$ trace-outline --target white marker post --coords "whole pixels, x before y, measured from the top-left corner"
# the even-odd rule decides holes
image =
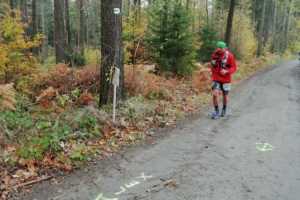
[[[116,114],[116,107],[117,91],[117,87],[119,87],[120,79],[120,69],[116,67],[115,66],[115,70],[112,83],[114,87],[113,104],[113,121],[115,124]]]

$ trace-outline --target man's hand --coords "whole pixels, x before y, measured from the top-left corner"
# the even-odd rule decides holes
[[[211,64],[214,68],[216,65],[216,60],[211,60]]]
[[[227,75],[225,74],[229,73],[229,71],[225,69],[223,69],[219,72],[223,75]]]

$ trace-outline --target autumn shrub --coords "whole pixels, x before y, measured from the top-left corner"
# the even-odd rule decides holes
[[[4,85],[0,85],[0,111],[9,110],[15,110],[16,108],[16,92],[13,86],[13,84],[6,84]]]
[[[206,66],[202,66],[199,68],[193,73],[192,80],[192,84],[194,89],[198,92],[206,92],[210,91],[211,84],[211,80],[210,69]]]
[[[75,69],[71,68],[64,64],[58,64],[57,66],[51,69],[47,72],[41,73],[39,79],[38,84],[35,85],[34,90],[37,95],[36,101],[46,100],[50,100],[59,97],[60,103],[64,104],[65,101],[71,100],[75,103],[78,98],[78,103],[85,105],[89,104],[93,99],[90,93],[96,92],[99,82],[99,71],[96,65],[90,65],[80,69]]]
[[[176,87],[179,83],[179,80],[175,78],[170,78],[168,79],[163,76],[159,76],[152,73],[146,70],[141,67],[137,67],[133,68],[129,66],[128,66],[126,67],[125,68],[125,78],[126,76],[125,83],[126,91],[128,92],[130,96],[143,95],[143,96],[151,99],[155,98],[162,99],[172,99],[172,96],[171,91],[174,91]]]
[[[19,79],[25,76],[30,76],[36,69],[38,64],[36,58],[31,54],[31,49],[38,47],[41,43],[42,36],[37,34],[33,40],[29,39],[25,37],[25,27],[21,20],[20,16],[17,12],[14,18],[10,14],[6,13],[4,17],[0,18],[0,66],[0,79],[2,83],[8,83],[13,81],[17,84]]]

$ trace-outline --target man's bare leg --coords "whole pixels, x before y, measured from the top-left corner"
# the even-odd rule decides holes
[[[213,103],[215,111],[212,116],[213,119],[215,119],[219,117],[219,108],[218,101],[219,95],[219,91],[218,89],[214,89],[212,92],[213,99]]]
[[[228,96],[228,92],[223,92],[223,107],[221,115],[221,117],[224,117],[226,114],[227,108],[229,97]]]

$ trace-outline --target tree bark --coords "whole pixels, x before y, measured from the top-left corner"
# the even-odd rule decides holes
[[[21,4],[20,6],[22,21],[23,23],[27,23],[28,21],[28,13],[27,4],[27,0],[21,0]]]
[[[55,24],[54,31],[54,43],[55,47],[56,63],[61,63],[66,62],[66,32],[64,14],[64,1],[62,0],[54,0],[54,26]]]
[[[36,0],[32,0],[32,34],[31,36],[32,38],[38,34],[38,16],[37,11],[38,13],[37,6],[37,2]],[[39,53],[39,48],[33,48],[32,51],[35,55],[38,55]]]
[[[67,43],[68,41],[67,45],[70,50],[71,48],[71,44],[72,38],[70,24],[69,6],[69,0],[65,0],[65,19],[66,23],[67,39]]]
[[[11,9],[15,9],[16,8],[15,1],[16,0],[10,0],[9,3],[10,3],[10,7]]]
[[[190,8],[190,4],[191,0],[186,0],[186,9],[189,10]]]
[[[41,49],[41,53],[42,61],[46,60],[46,59],[48,56],[48,29],[45,17],[45,13],[44,13],[47,8],[45,7],[47,6],[45,2],[46,1],[43,1],[41,7],[41,11],[42,15],[41,16],[41,21],[42,33],[44,34],[44,38]]]
[[[258,45],[257,52],[257,56],[261,56],[263,49],[264,32],[264,28],[265,16],[266,4],[266,0],[261,0],[264,2],[262,2],[263,4],[261,18],[259,26],[258,39]]]
[[[232,33],[233,22],[234,16],[235,0],[231,0],[230,3],[230,7],[228,15],[227,22],[225,37],[225,42],[226,42],[228,46],[230,46],[230,42]]]
[[[32,34],[33,36],[37,34],[38,32],[38,27],[37,12],[37,4],[36,0],[32,0]]]
[[[84,54],[85,38],[86,33],[85,28],[85,19],[84,4],[83,0],[78,0],[79,17],[79,39],[78,37],[79,45],[79,50],[82,56]]]
[[[136,20],[135,20],[140,26],[141,18],[141,0],[134,0],[134,9]]]
[[[283,53],[288,47],[288,36],[290,25],[290,20],[291,10],[292,4],[292,0],[289,0],[288,4],[287,2],[287,12],[285,17],[286,17],[284,28],[284,36],[283,49]]]
[[[109,98],[111,83],[111,78],[110,73],[114,66],[119,68],[121,73],[120,81],[120,85],[118,89],[118,98],[124,97],[124,70],[123,66],[122,37],[122,17],[121,13],[119,14],[114,14],[114,8],[119,8],[121,11],[122,5],[122,0],[103,0],[101,7],[101,25],[102,29],[101,30],[102,34],[101,41],[101,73],[100,78],[101,82],[100,87],[100,94],[99,107],[109,103]]]
[[[276,0],[273,0],[273,10],[272,17],[273,17],[272,24],[272,46],[271,51],[274,53],[278,51],[278,44],[276,40],[277,38],[278,33],[277,32],[277,28],[278,30],[277,26],[278,4]]]
[[[205,4],[206,16],[206,21],[208,27],[209,25],[209,11],[208,4],[208,0],[205,0]]]

